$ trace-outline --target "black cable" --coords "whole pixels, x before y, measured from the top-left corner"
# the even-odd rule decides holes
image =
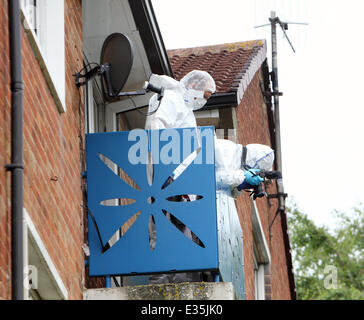
[[[116,284],[116,287],[120,287],[120,284],[117,280],[115,276],[112,276],[113,279],[115,284]]]
[[[92,62],[87,64],[77,73],[80,73],[86,69],[86,73],[87,72],[87,68],[92,65],[94,65],[100,67],[100,66],[99,64],[95,62]]]
[[[102,252],[106,251],[105,248],[106,247],[108,246],[106,245],[104,246],[102,241],[101,234],[98,227],[96,220],[91,211],[88,207],[86,203],[85,209],[86,207],[87,212],[90,216],[94,224],[99,240],[102,248]],[[86,193],[85,190],[84,192]]]
[[[139,112],[141,114],[148,117],[149,116],[154,115],[152,114],[156,113],[160,106],[162,99],[160,100],[158,105],[156,109],[150,112],[146,112],[146,113],[141,111],[140,108],[144,108],[146,106],[138,107],[137,107],[134,101],[131,97],[131,96],[128,95],[127,97],[132,101],[134,108],[133,110],[129,110],[131,111],[135,110]]]
[[[162,99],[160,99],[159,103],[156,109],[150,112],[143,112],[139,109],[146,107],[145,106],[139,107],[137,107],[134,101],[131,97],[130,95],[126,96],[132,101],[134,108],[133,110],[135,110],[139,112],[141,114],[147,117],[152,115],[157,112],[160,106]],[[91,62],[87,64],[77,73],[81,76],[85,76],[85,74],[81,74],[85,69],[87,74],[88,71],[87,68],[92,65],[94,65],[100,67],[100,64],[99,64],[95,62]],[[106,102],[103,97],[103,102],[106,103]],[[131,109],[130,111],[132,111]]]
[[[272,221],[269,226],[269,230],[271,230],[273,224],[276,218],[281,211],[279,208],[278,208]]]
[[[74,74],[76,83],[77,87],[79,87],[83,85],[85,85],[88,80],[86,79],[85,81],[81,82],[81,78],[92,77],[99,73],[101,67],[98,63],[92,62],[87,64],[82,68],[82,69]],[[95,69],[88,70],[88,67],[92,65],[96,65],[97,67],[93,68]],[[86,70],[84,74],[81,73],[85,70]]]

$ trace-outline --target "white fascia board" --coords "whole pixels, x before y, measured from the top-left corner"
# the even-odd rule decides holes
[[[237,92],[237,100],[238,106],[243,98],[244,94],[250,83],[266,58],[267,56],[267,48],[266,41],[264,38],[262,41],[262,45],[258,51],[254,56],[252,60],[249,64],[248,68],[245,73],[240,82],[239,85]]]
[[[253,235],[254,239],[256,242],[258,247],[257,249],[260,256],[259,258],[264,261],[257,261],[260,263],[268,264],[271,262],[271,258],[269,249],[262,226],[259,214],[258,209],[254,200],[252,198],[252,223]]]

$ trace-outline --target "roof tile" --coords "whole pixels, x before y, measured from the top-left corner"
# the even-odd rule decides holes
[[[193,70],[203,70],[209,72],[215,81],[218,93],[224,93],[238,90],[243,77],[245,76],[256,56],[265,45],[265,40],[254,40],[242,42],[230,43],[208,46],[180,49],[169,50],[167,51],[176,80],[180,80],[184,75]]]

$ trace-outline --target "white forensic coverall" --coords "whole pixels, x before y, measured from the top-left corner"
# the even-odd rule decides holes
[[[145,129],[162,129],[175,128],[196,127],[196,121],[193,112],[193,108],[188,108],[186,105],[184,100],[185,90],[179,81],[177,81],[167,76],[162,76],[152,75],[150,81],[157,86],[164,88],[164,95],[159,106],[159,103],[157,93],[150,98],[148,114],[156,110],[152,115],[148,116],[146,120]]]
[[[234,198],[238,196],[242,191],[238,191],[236,187],[242,183],[245,179],[244,169],[242,167],[242,154],[243,146],[228,140],[220,139],[215,139],[215,164],[216,186],[216,198],[217,220],[218,233],[219,253],[219,260],[224,261],[231,261],[234,250],[243,237],[242,232]],[[267,146],[259,144],[246,144],[247,151],[246,160],[246,164],[252,168],[264,170],[270,170],[272,166],[274,158],[273,150]],[[223,279],[231,279],[232,275],[232,268],[223,264],[220,266],[220,273]],[[236,260],[230,263],[237,264]],[[230,237],[232,241],[230,244]]]
[[[242,151],[243,147],[241,144],[237,144],[231,141],[223,139],[215,139],[215,156],[216,178],[216,183],[219,188],[232,190],[243,182],[245,178],[245,171],[242,167]],[[246,144],[247,151],[246,160],[246,165],[253,169],[258,169],[268,171],[272,168],[274,160],[274,151],[269,146],[260,144]]]

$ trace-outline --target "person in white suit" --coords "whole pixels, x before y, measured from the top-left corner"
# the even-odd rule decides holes
[[[164,88],[164,93],[162,101],[158,101],[158,95],[154,93],[149,102],[149,108],[148,113],[151,114],[146,120],[145,129],[158,129],[177,128],[196,127],[196,120],[193,111],[200,109],[204,106],[209,98],[216,90],[216,86],[214,81],[210,74],[204,71],[194,70],[187,74],[179,81],[164,75],[161,76],[153,74],[148,81],[155,86]]]
[[[210,97],[216,90],[215,82],[209,73],[199,70],[193,70],[187,74],[179,81],[164,75],[152,75],[148,81],[155,87],[163,88],[163,97],[160,101],[158,94],[154,94],[151,98],[149,102],[148,116],[146,120],[145,129],[149,130],[179,128],[193,128],[197,127],[194,111],[202,108]],[[149,276],[149,283],[174,283],[183,282],[200,281],[200,273],[194,272],[187,273],[163,274]],[[151,249],[155,250],[156,244],[156,229],[154,220],[150,220],[148,228],[150,239],[149,241]],[[192,240],[193,236],[190,229],[178,222],[167,212],[166,217],[190,239]],[[178,166],[166,182],[166,185],[178,177],[188,165],[184,162]],[[153,161],[151,151],[148,155],[148,163],[149,167],[148,174],[148,180],[151,181],[153,173],[150,165]],[[192,194],[179,199],[179,201],[191,201]]]

